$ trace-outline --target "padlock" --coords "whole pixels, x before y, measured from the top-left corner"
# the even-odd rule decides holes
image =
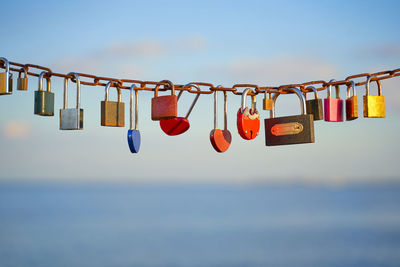
[[[353,120],[358,118],[358,98],[356,94],[355,83],[354,81],[351,81],[350,85],[347,86],[346,103],[346,120]],[[352,94],[351,96],[350,88],[351,88]]]
[[[74,72],[70,72],[64,80],[64,98],[63,109],[60,109],[60,130],[83,130],[83,112],[84,110],[80,108],[80,78],[78,74]],[[77,93],[76,108],[71,108],[67,109],[68,95],[68,79],[74,77],[77,88]]]
[[[13,86],[13,77],[11,72],[10,71],[10,67],[9,63],[7,59],[3,57],[1,57],[0,60],[0,62],[4,62],[5,68],[5,72],[0,73],[0,95],[5,95],[12,94]]]
[[[171,81],[165,80],[164,80],[159,83],[167,83],[169,86],[171,90],[171,95],[161,96],[159,98],[158,94],[159,84],[156,86],[155,91],[154,97],[152,99],[152,120],[162,120],[176,118],[177,116],[177,97],[175,94],[175,90],[174,85]]]
[[[119,88],[117,83],[111,82],[108,82],[105,88],[105,100],[101,102],[101,126],[124,127],[125,109],[124,102],[121,101],[122,96],[121,95],[121,89]],[[109,101],[109,89],[113,83],[114,83],[118,93],[118,101]]]
[[[382,93],[381,85],[380,80],[376,80],[376,81],[378,88],[378,95],[370,95],[369,92],[370,82],[372,78],[372,76],[368,76],[367,78],[366,85],[366,95],[363,96],[363,105],[364,109],[363,111],[364,117],[368,117],[383,118],[385,117],[385,99]]]
[[[39,74],[39,80],[38,91],[35,91],[34,96],[34,114],[42,116],[54,116],[54,93],[51,92],[51,82],[49,77],[46,77],[47,85],[46,91],[43,90],[43,83],[44,75],[47,73],[44,71]]]
[[[295,88],[285,88],[285,89],[293,92],[300,98],[301,104],[301,115],[289,116],[283,117],[279,117],[275,118],[275,114],[276,100],[280,93],[276,93],[273,97],[274,103],[274,109],[270,111],[270,118],[264,120],[265,124],[265,128],[266,146],[285,145],[293,144],[310,143],[314,143],[314,122],[312,114],[306,114],[306,105],[304,96],[301,91]]]
[[[241,105],[237,113],[237,126],[238,132],[241,137],[246,140],[251,140],[257,137],[260,128],[260,124],[259,113],[256,107],[256,97],[254,93],[252,96],[252,107],[250,110],[246,105],[246,97],[248,93],[253,91],[249,88],[246,88],[242,94]]]
[[[306,101],[306,113],[308,114],[312,114],[315,122],[317,120],[322,120],[324,119],[323,112],[323,106],[322,99],[320,99],[318,98],[318,94],[316,88],[313,86],[308,86],[306,89],[306,91],[311,90],[314,94],[314,99],[307,100],[306,96],[307,92],[304,93],[304,94]]]
[[[272,110],[273,108],[273,100],[271,98],[271,92],[268,93],[268,99],[267,96],[267,90],[265,90],[264,93],[263,106],[263,110]]]
[[[21,90],[24,91],[28,90],[28,76],[27,71],[25,67],[23,67],[19,73],[18,79],[17,82],[17,90]],[[21,77],[21,73],[24,72],[24,77]]]
[[[328,89],[327,90],[327,98],[324,99],[324,119],[325,121],[334,122],[342,122],[343,120],[343,101],[340,97],[340,90],[339,86],[335,86],[336,88],[336,98],[331,98],[331,93],[332,85],[329,85]],[[336,81],[332,79],[328,82],[331,83]]]
[[[129,147],[131,152],[134,153],[138,153],[140,148],[141,141],[141,137],[140,132],[138,129],[138,90],[135,89],[135,85],[130,86],[130,129],[128,130],[127,137]],[[133,127],[133,90],[135,93],[135,116],[134,129]]]
[[[226,91],[223,91],[224,97],[224,130],[218,129],[217,127],[218,122],[217,118],[218,108],[218,101],[217,90],[215,90],[214,95],[214,128],[210,133],[210,141],[213,147],[217,152],[222,153],[226,151],[227,151],[230,146],[232,139],[230,131],[227,128],[227,95]],[[220,85],[216,88],[221,87]]]
[[[163,131],[168,135],[173,136],[179,135],[185,132],[190,128],[190,124],[188,120],[188,118],[194,107],[197,101],[200,96],[200,93],[198,93],[194,100],[185,117],[178,117],[171,119],[164,120],[160,120],[160,126]],[[194,87],[200,92],[201,90],[199,86],[193,83],[189,83],[184,86],[184,88],[190,87]],[[180,98],[183,92],[183,90],[182,89],[178,95],[177,100],[179,101]]]

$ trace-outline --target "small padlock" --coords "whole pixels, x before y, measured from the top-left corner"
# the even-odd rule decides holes
[[[307,100],[306,96],[307,92],[304,93],[304,94],[306,101],[306,113],[308,114],[312,114],[315,122],[317,120],[322,120],[324,119],[323,112],[323,106],[322,99],[319,99],[318,96],[317,89],[313,86],[308,86],[306,89],[306,91],[311,90],[314,94],[314,99]]]
[[[38,91],[35,91],[34,96],[34,114],[44,116],[54,116],[54,93],[51,92],[51,82],[49,77],[46,77],[47,83],[47,90],[43,92],[43,81],[44,75],[47,73],[44,71],[39,74],[39,80]]]
[[[268,99],[267,96],[267,90],[265,90],[264,93],[263,106],[263,110],[272,110],[273,108],[273,100],[271,98],[271,92],[268,93]]]
[[[125,108],[124,102],[121,101],[122,98],[121,93],[121,89],[119,88],[117,83],[111,82],[108,82],[105,88],[105,100],[101,102],[101,126],[124,127]],[[118,93],[118,101],[109,101],[109,89],[113,83],[114,83]]]
[[[7,59],[3,57],[1,57],[0,60],[0,62],[4,62],[5,68],[5,72],[0,73],[0,95],[5,95],[12,94],[13,86],[13,77],[11,72],[10,71],[10,67],[9,63]]]
[[[358,98],[356,94],[355,83],[354,81],[351,81],[350,85],[347,86],[346,102],[346,120],[353,120],[358,118]],[[350,88],[352,92],[352,96],[350,90]]]
[[[242,94],[241,105],[237,113],[237,126],[238,132],[241,137],[246,140],[251,140],[257,137],[260,128],[260,124],[259,113],[256,107],[256,97],[254,93],[252,96],[252,107],[250,110],[246,105],[246,97],[248,93],[253,91],[249,88],[246,88]]]
[[[23,67],[19,73],[17,83],[17,90],[21,90],[24,91],[28,90],[28,76],[27,71],[25,67]],[[24,72],[24,77],[21,77],[21,73]]]
[[[376,81],[378,88],[378,95],[371,95],[369,94],[369,90],[370,82],[372,78],[372,76],[368,76],[367,78],[366,85],[366,95],[363,96],[363,103],[364,109],[363,111],[364,117],[368,117],[383,118],[385,117],[385,99],[382,93],[381,85],[380,80],[376,80]]]
[[[275,93],[273,97],[274,103],[274,109],[270,111],[270,118],[264,120],[265,124],[266,140],[266,146],[285,145],[293,144],[310,143],[314,143],[314,122],[312,114],[306,114],[306,105],[304,96],[301,91],[295,88],[284,88],[297,94],[300,99],[301,103],[301,115],[283,117],[279,117],[275,118],[275,114],[276,100],[280,93]]]
[[[227,151],[230,146],[232,139],[231,133],[230,132],[227,128],[227,95],[226,91],[223,91],[224,97],[224,130],[218,129],[217,127],[218,121],[217,117],[218,109],[218,101],[217,90],[215,90],[214,93],[214,128],[210,133],[210,141],[213,147],[217,152],[222,153],[226,151]],[[216,88],[220,87],[222,86],[216,86],[218,87]]]
[[[336,88],[336,98],[331,98],[331,93],[332,85],[329,85],[327,91],[327,98],[324,99],[324,119],[325,121],[334,122],[342,122],[343,120],[343,101],[340,97],[340,90],[339,86],[335,86]],[[335,81],[334,79],[333,79],[328,82],[331,83]]]
[[[127,137],[129,147],[131,152],[134,153],[138,153],[140,148],[141,141],[141,137],[140,132],[138,129],[138,90],[135,89],[135,85],[130,86],[130,129],[128,130]],[[135,118],[134,129],[133,127],[133,91],[135,91]]]
[[[64,80],[64,98],[63,109],[60,109],[60,130],[83,130],[83,109],[80,108],[80,78],[78,74],[74,72],[70,72]],[[77,87],[77,95],[76,108],[67,109],[68,91],[68,79],[74,77]]]
[[[179,135],[185,132],[190,128],[190,124],[188,118],[194,107],[197,101],[200,96],[200,92],[201,90],[199,86],[193,83],[188,83],[190,84],[184,85],[184,88],[189,87],[195,87],[199,93],[197,95],[194,100],[185,117],[178,117],[171,119],[164,120],[160,120],[160,126],[163,131],[168,135],[173,136]],[[180,98],[183,92],[183,90],[182,89],[178,95],[177,100],[179,101]]]
[[[164,80],[159,83],[167,83],[169,86],[171,90],[171,95],[163,96],[158,97],[158,90],[160,85],[158,84],[155,89],[155,93],[153,98],[152,99],[152,120],[162,120],[176,118],[177,116],[177,97],[175,94],[175,90],[174,85],[171,81],[165,80]]]

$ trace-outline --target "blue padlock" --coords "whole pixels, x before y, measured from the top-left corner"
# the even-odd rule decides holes
[[[135,89],[136,85],[132,85],[130,88],[130,129],[128,130],[127,137],[129,147],[131,152],[134,153],[138,153],[140,148],[141,139],[140,132],[138,129],[138,90]],[[134,129],[133,127],[133,91],[135,91],[135,118]]]

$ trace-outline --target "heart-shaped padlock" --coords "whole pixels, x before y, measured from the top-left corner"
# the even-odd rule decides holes
[[[232,139],[230,131],[227,128],[227,95],[226,91],[222,92],[224,93],[224,130],[218,129],[217,126],[217,90],[215,90],[214,95],[214,128],[210,133],[210,141],[213,147],[217,152],[222,153],[226,151],[227,151],[230,146]]]
[[[237,116],[237,124],[238,132],[241,137],[246,140],[251,140],[257,137],[260,128],[260,124],[259,113],[256,108],[256,99],[255,94],[251,96],[252,98],[252,108],[245,107],[246,99],[247,94],[252,91],[250,88],[246,88],[242,95],[242,102],[241,107],[238,111]]]
[[[190,128],[190,124],[188,120],[188,118],[195,105],[197,101],[200,96],[200,93],[198,93],[185,117],[178,117],[171,119],[164,120],[160,120],[160,126],[163,131],[168,135],[173,136],[179,135],[185,132]],[[200,92],[201,90],[199,86],[195,84],[191,83],[190,83],[186,85],[185,84],[184,88],[189,87],[189,88],[194,87]],[[178,95],[178,102],[183,92],[183,90],[182,89]]]
[[[141,141],[141,137],[140,132],[138,129],[138,90],[135,89],[135,85],[130,86],[130,129],[128,130],[127,137],[129,147],[131,152],[134,153],[138,153],[140,148]],[[135,126],[133,130],[133,127],[133,91],[135,91]]]

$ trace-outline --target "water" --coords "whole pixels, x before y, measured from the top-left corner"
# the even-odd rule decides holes
[[[105,184],[9,183],[1,182],[0,187],[0,266],[49,266],[53,267],[64,266],[150,266],[187,266],[191,267],[210,266],[308,266],[381,266],[400,266],[400,185],[365,185],[331,188],[320,186],[251,186],[193,185],[159,185]]]

